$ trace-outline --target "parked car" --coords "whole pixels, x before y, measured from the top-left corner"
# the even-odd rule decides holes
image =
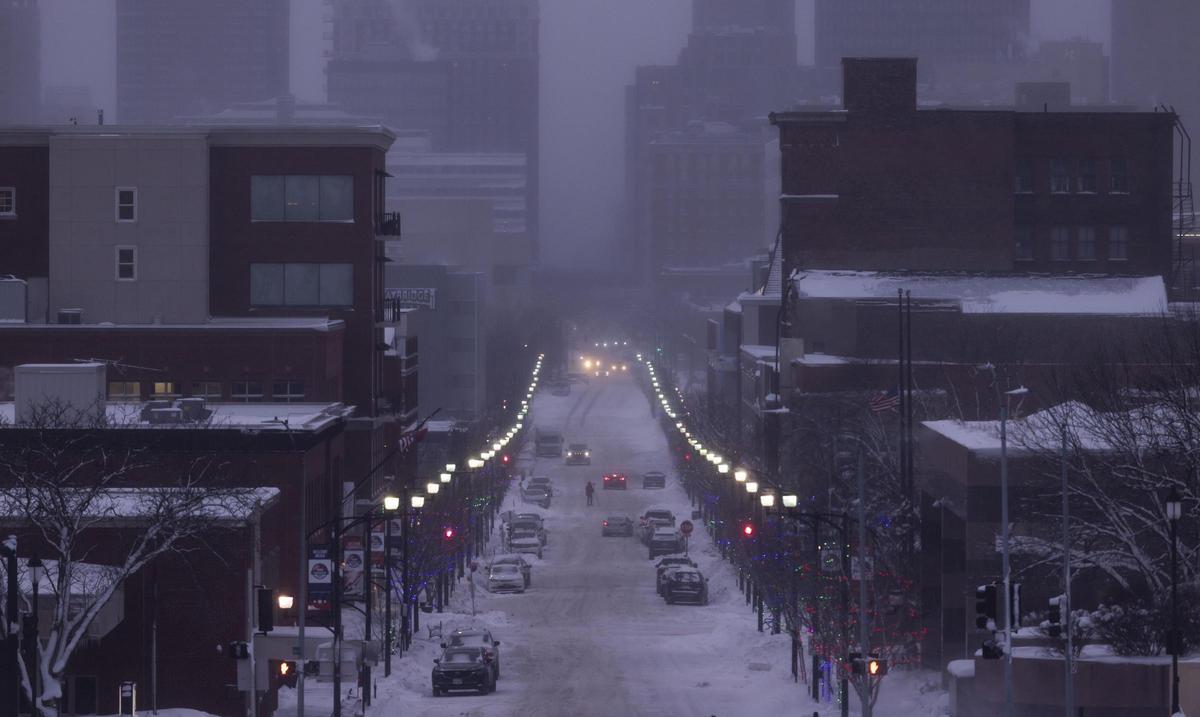
[[[436,659],[432,674],[432,691],[434,696],[439,696],[455,690],[476,690],[482,694],[487,694],[495,690],[495,674],[483,647],[455,647],[445,649],[441,657]]]
[[[668,604],[676,604],[682,602],[693,602],[700,605],[706,605],[708,601],[708,581],[696,568],[678,567],[669,571],[663,590],[663,596]]]
[[[525,485],[526,489],[535,488],[544,489],[552,498],[553,494],[553,488],[549,477],[543,476],[531,477]]]
[[[661,557],[656,564],[656,592],[662,594],[664,582],[664,577],[669,570],[680,567],[689,567],[694,568],[698,567],[696,563],[687,556],[673,554]]]
[[[646,521],[642,527],[641,539],[643,543],[649,543],[655,531],[661,528],[673,528],[670,522],[662,518],[651,518]]]
[[[591,465],[590,455],[590,451],[587,444],[579,443],[574,443],[569,445],[565,460],[567,465]]]
[[[517,567],[522,574],[524,587],[528,589],[531,585],[531,564],[520,555],[516,554],[505,554],[494,556],[489,564],[489,570],[494,567],[502,565],[512,565]]]
[[[522,493],[523,500],[527,503],[533,503],[545,509],[549,509],[551,502],[551,496],[544,488],[526,488]]]
[[[681,548],[681,542],[679,533],[672,528],[664,526],[656,528],[648,541],[649,555],[651,559],[658,555],[662,555],[679,552]]]
[[[652,489],[650,488],[660,489],[665,488],[666,477],[664,473],[657,471],[652,471],[643,474],[642,481],[642,485],[643,489]]]
[[[545,545],[547,541],[546,532],[542,527],[540,522],[529,519],[521,519],[517,518],[509,525],[510,534],[522,531],[532,531],[538,538],[541,545]]]
[[[676,518],[672,511],[662,508],[651,508],[646,510],[642,517],[647,520],[654,518],[667,521],[671,526],[675,526],[676,522]]]
[[[509,564],[494,565],[489,570],[487,582],[487,588],[489,592],[497,593],[502,592],[517,592],[522,593],[526,590],[524,576],[518,566]]]
[[[610,474],[604,474],[602,483],[604,489],[616,489],[625,490],[627,487],[626,482],[627,484],[626,475],[619,473],[612,473]]]
[[[544,519],[541,514],[533,512],[526,512],[522,513],[517,513],[513,515],[512,520],[515,521],[535,521],[538,525],[539,529],[544,529]]]
[[[535,531],[527,530],[514,531],[510,534],[509,545],[510,551],[514,553],[534,554],[541,558],[543,554],[543,547],[540,539]]]
[[[495,639],[490,630],[481,627],[458,628],[449,634],[442,645],[443,648],[476,647],[483,649],[485,656],[490,659],[494,669],[494,677],[498,680],[500,676],[500,641]]]
[[[610,516],[602,521],[602,536],[633,536],[633,522],[629,517],[621,516]]]

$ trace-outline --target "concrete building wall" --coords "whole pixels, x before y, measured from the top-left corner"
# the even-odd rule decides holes
[[[59,309],[81,308],[86,322],[143,323],[196,323],[209,316],[208,287],[208,143],[202,133],[132,135],[64,134],[50,137],[49,263],[51,320]],[[133,279],[117,278],[117,247],[134,248],[136,264]],[[135,190],[134,220],[118,218],[118,188]]]

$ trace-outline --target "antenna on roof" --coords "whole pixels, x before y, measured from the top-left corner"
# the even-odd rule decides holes
[[[71,360],[78,363],[101,363],[116,369],[122,373],[127,369],[131,369],[159,373],[165,373],[165,369],[140,366],[129,364],[116,360],[97,358],[75,358]]]

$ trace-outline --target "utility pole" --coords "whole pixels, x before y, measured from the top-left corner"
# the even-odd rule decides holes
[[[1065,662],[1065,676],[1064,713],[1065,717],[1075,717],[1073,677],[1073,631],[1070,614],[1071,596],[1071,576],[1068,487],[1067,434],[1067,426],[1064,420],[1061,431],[1062,521],[1063,563],[1064,596],[1065,604],[1060,607],[1062,621],[1066,639]]]
[[[865,667],[870,656],[870,650],[867,602],[868,598],[867,581],[867,545],[865,477],[863,456],[860,449],[858,459],[857,478],[858,486],[859,558],[859,637],[861,658]],[[863,669],[861,677],[860,697],[862,717],[872,717],[873,708],[871,702],[871,676],[868,670]]]
[[[3,658],[4,674],[0,674],[0,685],[3,689],[0,695],[0,717],[14,717],[18,714],[20,689],[18,663],[18,639],[19,629],[17,565],[17,537],[11,534],[4,542],[0,542],[0,554],[5,560],[7,589],[4,615],[7,625],[0,626],[3,631]]]
[[[1001,509],[1002,535],[1002,573],[1004,597],[1001,602],[1004,610],[1004,683],[1005,717],[1014,717],[1014,702],[1012,652],[1012,603],[1010,564],[1010,543],[1007,449],[1007,429],[1008,409],[1006,393],[1000,400],[1000,451]]]

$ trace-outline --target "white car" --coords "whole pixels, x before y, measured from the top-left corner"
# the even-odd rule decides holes
[[[521,570],[518,566],[510,564],[497,564],[490,569],[487,581],[487,589],[491,592],[514,592],[523,593],[525,589],[525,580]]]
[[[538,535],[532,531],[514,531],[509,541],[509,550],[514,553],[534,554],[541,559],[543,552],[542,543]]]

